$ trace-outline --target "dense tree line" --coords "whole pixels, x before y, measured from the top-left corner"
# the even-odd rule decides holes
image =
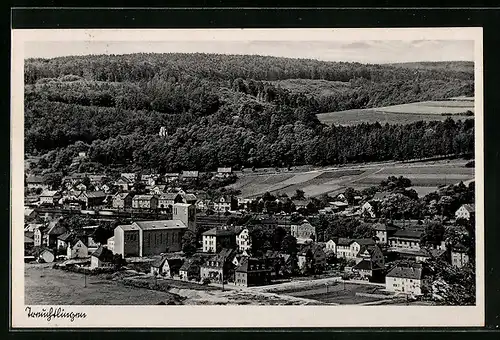
[[[44,155],[39,167],[56,171],[67,171],[78,151],[88,151],[90,160],[84,165],[91,168],[108,167],[128,167],[132,164],[139,169],[174,171],[193,169],[212,170],[219,166],[286,166],[306,164],[322,165],[395,159],[401,160],[473,151],[474,127],[473,120],[457,121],[450,118],[444,122],[421,122],[405,125],[362,124],[354,126],[325,126],[315,117],[318,112],[394,104],[473,92],[473,76],[467,72],[444,69],[425,69],[413,70],[399,67],[253,56],[230,56],[195,54],[136,54],[138,55],[66,57],[47,60],[29,59],[25,66],[25,149],[28,154]],[[319,93],[311,90],[308,81],[299,92],[275,81],[291,79],[343,81],[342,89]],[[159,136],[160,127],[165,127],[168,136]]]

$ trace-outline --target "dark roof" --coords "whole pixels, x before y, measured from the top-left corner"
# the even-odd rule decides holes
[[[177,193],[164,193],[160,195],[159,199],[162,200],[173,200],[179,196],[181,196],[181,197],[183,196]]]
[[[270,268],[267,268],[267,267],[264,260],[262,259],[254,258],[242,257],[239,265],[236,269],[235,271],[238,272],[249,272],[247,271],[255,272],[270,271]],[[250,269],[252,264],[259,264],[264,266],[264,268],[255,269]]]
[[[213,228],[207,231],[202,234],[204,236],[228,236],[235,235],[235,231],[234,230],[226,229]]]
[[[355,239],[353,240],[362,246],[365,245],[373,245],[375,244],[375,240],[371,238],[365,238],[361,239]]]
[[[67,228],[62,225],[56,222],[51,222],[51,224],[49,224],[49,228],[48,233],[49,235],[53,235],[58,236],[63,234],[67,232]]]
[[[118,198],[119,198],[123,200],[124,199],[133,194],[129,193],[118,193],[113,197]]]
[[[452,251],[455,252],[466,252],[467,249],[463,244],[459,243],[457,244],[452,247]]]
[[[352,242],[354,240],[347,238],[339,238],[337,242],[337,245],[340,246],[349,246]]]
[[[388,272],[387,277],[405,278],[410,279],[417,279],[417,280],[422,278],[422,266],[418,264],[401,264],[396,266],[391,270]]]
[[[366,245],[362,245],[358,254],[362,254],[363,252],[368,251],[371,257],[373,254],[377,249],[381,249],[375,244],[364,244]]]
[[[407,238],[416,239],[420,240],[421,236],[423,235],[423,231],[413,230],[405,229],[407,230],[398,230],[390,237]]]
[[[74,235],[70,232],[65,232],[65,233],[57,237],[57,239],[61,240],[62,241],[67,241]]]
[[[372,225],[372,227],[373,229],[379,231],[393,231],[398,229],[394,227],[386,224],[384,223],[376,223]]]
[[[28,183],[35,184],[42,184],[46,181],[44,177],[38,176],[31,176],[26,179],[27,184]]]
[[[133,200],[150,200],[156,197],[155,196],[155,195],[137,195],[133,197]]]
[[[191,267],[195,266],[199,267],[203,262],[204,261],[202,257],[200,256],[193,256],[192,258],[186,259],[180,268],[180,271],[186,271],[190,269]]]
[[[28,236],[25,234],[24,239],[24,243],[34,243],[34,239],[33,238]]]
[[[167,256],[162,256],[154,261],[151,265],[151,267],[159,268],[162,267],[167,260]]]
[[[102,261],[104,261],[111,262],[113,259],[113,255],[112,251],[106,248],[101,245],[98,249],[90,255],[96,257]]]
[[[364,270],[372,270],[383,269],[377,263],[367,259],[364,259],[361,261],[353,267],[353,269]]]
[[[106,194],[102,191],[95,191],[91,192],[86,192],[86,196],[89,198],[99,198],[106,197]]]

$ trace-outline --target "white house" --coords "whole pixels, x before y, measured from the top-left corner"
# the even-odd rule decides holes
[[[377,217],[376,216],[373,205],[369,202],[365,202],[362,206],[361,208],[361,212],[362,214],[366,214],[371,217],[373,218]]]
[[[151,275],[160,275],[169,278],[171,277],[171,275],[169,263],[166,256],[163,256],[152,263],[151,268]]]
[[[462,219],[469,220],[474,217],[475,211],[475,209],[474,205],[470,204],[463,204],[455,213],[455,218],[458,219]]]
[[[91,262],[90,269],[105,267],[111,267],[113,264],[113,254],[109,249],[105,248],[101,245],[96,251],[91,254]]]
[[[251,239],[248,228],[243,228],[236,236],[236,242],[239,250],[245,252],[243,251],[248,251],[251,247]]]
[[[386,276],[386,290],[388,291],[407,294],[418,295],[422,295],[422,288],[424,284],[424,280],[422,270],[422,265],[414,263],[415,264],[401,264],[393,268]]]
[[[80,258],[84,258],[88,257],[88,248],[80,238],[74,238],[70,240],[69,239],[67,250],[67,258],[69,259]]]
[[[202,234],[202,240],[203,252],[210,252],[214,253],[217,252],[218,248],[222,249],[223,248],[230,248],[228,249],[234,248],[236,237],[234,230],[223,229],[213,228]]]
[[[107,241],[107,248],[114,253],[114,236],[110,237]]]
[[[326,242],[325,247],[325,251],[330,252],[336,253],[337,251],[336,245],[335,241],[331,240],[330,240]]]
[[[356,259],[358,254],[362,247],[375,244],[375,241],[372,239],[357,239],[339,238],[335,246],[336,248],[336,254],[337,258],[345,258],[349,260]]]

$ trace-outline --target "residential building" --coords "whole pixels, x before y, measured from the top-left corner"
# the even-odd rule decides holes
[[[356,273],[363,279],[372,280],[381,278],[383,275],[384,267],[382,267],[378,264],[370,259],[364,259],[359,262],[353,267],[352,266],[352,271]]]
[[[310,202],[306,200],[292,200],[292,203],[296,210],[303,209],[307,209],[311,202]]]
[[[316,228],[310,224],[307,220],[303,220],[300,224],[292,224],[291,227],[291,235],[297,239],[297,243],[302,244],[308,241],[312,241],[316,240]]]
[[[230,249],[222,249],[219,253],[208,259],[200,268],[200,276],[202,280],[206,278],[210,280],[211,282],[220,283],[230,280],[234,277],[234,266],[232,262],[235,256],[234,250]]]
[[[430,259],[436,259],[440,258],[445,259],[446,257],[446,249],[432,249],[422,248],[418,249],[402,248],[392,248],[388,254],[396,255],[396,258],[404,260],[414,261],[420,263],[425,262]]]
[[[114,253],[115,253],[114,248],[114,236],[113,236],[111,237],[107,240],[107,242],[106,247],[111,251]]]
[[[380,247],[376,244],[365,244],[361,246],[361,247],[356,256],[356,262],[358,263],[364,260],[368,260],[373,263],[377,266],[381,268],[385,268],[385,262],[384,255]]]
[[[237,199],[233,196],[222,196],[217,199],[213,201],[213,207],[214,211],[219,212],[233,211],[238,209],[238,203]]]
[[[43,239],[42,243],[46,246],[50,248],[57,247],[57,241],[58,237],[68,232],[67,228],[62,225],[61,225],[59,221],[54,221],[50,222],[46,231],[43,235]]]
[[[219,167],[217,170],[216,177],[222,178],[229,177],[232,173],[232,168],[230,167]]]
[[[138,176],[134,173],[121,173],[120,176],[122,178],[124,178],[128,180],[129,182],[134,183],[136,181],[137,177]]]
[[[26,178],[26,187],[29,189],[37,189],[39,188],[45,190],[49,190],[49,186],[44,177],[38,176],[31,176]]]
[[[252,244],[249,229],[245,227],[240,230],[239,231],[236,236],[236,243],[239,251],[249,251],[251,248],[251,244]]]
[[[118,187],[123,191],[125,192],[130,191],[133,186],[135,182],[134,181],[122,176],[117,180],[114,183],[114,185]]]
[[[317,244],[308,244],[301,249],[298,254],[298,268],[301,270],[305,268],[310,264],[312,271],[319,272],[323,271],[326,266],[326,254],[321,246]]]
[[[113,196],[113,200],[112,204],[113,208],[118,209],[130,209],[132,206],[132,202],[134,195],[130,193],[125,192],[123,193],[118,193]]]
[[[150,188],[150,192],[151,194],[159,196],[159,195],[163,194],[166,188],[166,185],[162,184],[157,184]]]
[[[151,265],[151,274],[156,276],[159,275],[169,278],[171,277],[169,262],[167,258],[167,256],[163,256],[155,260]]]
[[[40,226],[35,228],[33,232],[34,244],[35,247],[41,247],[43,244],[44,236],[47,230],[47,226],[42,225]]]
[[[191,193],[186,193],[182,195],[183,203],[190,204],[194,204],[196,203],[198,199],[197,199],[196,195],[195,195]]]
[[[89,179],[91,184],[94,185],[94,186],[103,184],[107,179],[106,175],[100,174],[94,174],[88,176]]]
[[[459,244],[451,248],[451,264],[456,267],[460,268],[464,266],[468,263],[469,263],[469,257],[467,253],[467,249],[463,245]]]
[[[336,244],[336,256],[339,258],[344,258],[348,260],[355,260],[362,246],[373,245],[376,243],[373,239],[357,239],[339,238]]]
[[[68,243],[71,238],[75,236],[74,235],[73,233],[68,231],[68,232],[58,236],[57,238],[57,242],[56,246],[58,250],[61,249],[65,249],[68,247]]]
[[[192,179],[198,179],[199,177],[199,171],[182,171],[182,175],[181,176],[183,180]]]
[[[335,241],[330,239],[325,244],[325,251],[327,252],[331,252],[335,254],[336,254],[337,250]]]
[[[24,215],[25,221],[28,220],[30,220],[36,217],[37,215],[36,211],[34,209],[28,208],[25,207],[24,211]]]
[[[243,257],[240,262],[239,266],[235,269],[235,285],[247,287],[264,285],[270,283],[271,273],[271,269],[267,265],[266,261],[263,259]]]
[[[369,202],[365,202],[362,206],[361,209],[361,213],[362,215],[366,215],[372,218],[375,218],[376,216],[375,209],[373,203]]]
[[[422,288],[424,285],[423,269],[421,264],[413,263],[409,263],[407,264],[400,264],[391,269],[386,276],[386,290],[393,292],[398,292],[407,294],[418,295],[422,295]]]
[[[63,183],[70,184],[68,185],[72,186],[76,185],[82,182],[87,176],[87,174],[85,173],[74,173],[70,175],[63,178]]]
[[[24,247],[25,253],[30,250],[34,247],[34,236],[33,232],[25,232],[24,235]]]
[[[103,205],[106,198],[107,197],[105,193],[101,191],[96,191],[92,192],[83,192],[79,195],[78,199],[83,202],[84,202],[86,207],[89,208],[98,207]]]
[[[48,190],[41,193],[40,198],[40,204],[43,205],[57,205],[62,196],[58,191],[48,191]]]
[[[404,230],[398,230],[394,232],[391,236],[388,236],[388,243],[391,248],[397,248],[420,249],[420,241],[422,234],[423,236],[423,231],[419,230],[402,229]]]
[[[455,218],[458,219],[462,219],[469,220],[474,218],[475,214],[475,206],[472,204],[463,204],[455,213]]]
[[[102,246],[100,246],[96,251],[91,254],[91,262],[90,267],[91,269],[107,267],[112,267],[114,258],[113,253],[108,249]]]
[[[180,175],[179,173],[166,173],[164,176],[164,180],[166,183],[170,183],[178,180]]]
[[[175,203],[181,203],[183,202],[183,198],[181,194],[175,193],[164,193],[159,196],[158,205],[160,209],[171,209]]]
[[[375,223],[372,227],[375,231],[375,235],[377,239],[377,243],[382,244],[387,244],[388,242],[388,238],[390,235],[391,237],[394,232],[398,230],[398,229],[392,226],[388,225],[384,223]]]
[[[78,236],[73,236],[68,240],[68,244],[66,249],[67,251],[66,257],[69,259],[80,258],[87,258],[89,254],[88,246],[84,243],[83,238],[77,237]]]
[[[188,281],[199,281],[201,277],[200,276],[200,270],[201,266],[204,262],[203,257],[194,255],[193,257],[186,259],[183,264],[179,270],[179,276],[181,280]]]
[[[207,231],[202,234],[202,240],[203,252],[210,252],[214,253],[223,248],[233,249],[236,245],[236,235],[233,230],[217,228],[214,228]]]
[[[158,205],[158,198],[154,195],[137,195],[132,198],[132,208],[137,209],[157,209]]]

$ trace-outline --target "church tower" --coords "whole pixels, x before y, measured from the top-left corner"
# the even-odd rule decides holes
[[[195,205],[191,204],[181,203],[175,203],[173,206],[173,220],[180,220],[186,225],[188,229],[195,233],[196,231],[196,209]]]

